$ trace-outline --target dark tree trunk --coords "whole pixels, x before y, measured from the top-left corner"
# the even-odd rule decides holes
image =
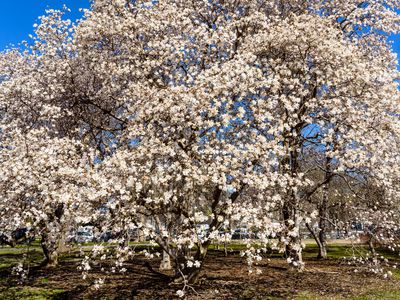
[[[42,263],[43,266],[48,267],[56,267],[58,264],[58,254],[59,256],[58,250],[57,243],[54,242],[49,240],[47,233],[43,233],[42,235],[41,244],[44,256],[44,260]]]
[[[331,158],[327,157],[325,159],[325,167],[324,182],[327,182],[323,185],[322,196],[322,200],[319,209],[319,231],[318,235],[320,243],[317,243],[319,247],[318,258],[323,259],[327,258],[327,243],[326,239],[327,223],[328,216],[327,212],[329,197],[329,180],[331,176]]]
[[[284,222],[286,229],[285,236],[288,242],[288,243],[285,247],[285,254],[288,259],[290,259],[290,265],[293,269],[302,270],[304,265],[302,258],[302,254],[301,239],[299,229],[299,220],[298,215],[299,201],[298,197],[297,192],[291,189],[283,205],[282,210],[282,214]],[[289,157],[283,161],[283,167],[287,169],[290,173],[293,178],[297,177],[298,165],[298,159],[297,154],[294,150],[289,152]],[[292,234],[296,232],[297,230],[297,234]]]
[[[288,244],[285,247],[285,256],[290,259],[290,265],[293,269],[302,270],[303,268],[302,251],[301,242],[301,238],[299,234],[295,236],[290,234],[286,234],[286,239],[288,240]],[[298,230],[299,226],[297,211],[292,203],[284,206],[283,212],[285,224],[287,232],[291,232],[295,230]]]
[[[372,234],[368,234],[368,246],[370,251],[373,256],[377,255],[376,254],[376,252],[373,241],[374,238]]]
[[[327,257],[327,247],[326,234],[327,226],[326,222],[327,216],[327,203],[328,199],[327,190],[327,185],[324,185],[322,199],[321,204],[319,208],[319,228],[318,237],[314,236],[315,239],[319,248],[318,254],[317,258],[322,259],[328,258]]]
[[[326,241],[324,237],[321,240],[321,234],[319,238],[320,239],[320,243],[317,243],[319,248],[318,254],[317,258],[320,259],[326,259],[327,257],[327,245]]]
[[[306,223],[306,226],[312,235],[314,239],[315,240],[319,250],[318,253],[318,258],[323,258],[324,254],[326,258],[326,246],[322,244],[320,238],[319,234],[314,231],[308,223]]]
[[[183,270],[183,274],[185,275],[186,279],[189,284],[195,284],[198,282],[203,265],[205,258],[207,254],[209,243],[205,243],[205,244],[199,246],[194,257],[194,260],[200,262],[200,267],[188,267]]]
[[[55,209],[53,214],[49,216],[49,221],[55,222],[58,226],[59,232],[57,237],[50,238],[46,229],[42,234],[41,245],[43,252],[44,256],[44,260],[42,264],[47,267],[54,267],[58,265],[58,260],[60,252],[66,250],[66,232],[67,228],[61,224],[63,224],[62,217],[63,219],[65,209],[64,204],[60,203]]]
[[[161,261],[159,269],[163,271],[166,270],[170,270],[172,269],[170,255],[164,250],[163,249],[162,256],[162,261]]]

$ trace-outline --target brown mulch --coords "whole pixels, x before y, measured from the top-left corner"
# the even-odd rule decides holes
[[[260,262],[257,267],[261,270],[261,274],[249,273],[245,260],[236,253],[224,257],[222,252],[212,251],[208,256],[203,270],[200,282],[189,291],[187,299],[292,299],[301,292],[305,291],[329,299],[341,299],[359,294],[373,288],[380,289],[400,284],[394,279],[385,279],[367,273],[353,272],[356,268],[343,263],[339,260],[333,259],[324,260],[306,259],[306,271],[299,273],[288,270],[285,260],[281,258],[266,259]],[[125,265],[127,271],[123,273],[105,273],[110,270],[109,266],[105,266],[105,271],[100,271],[100,267],[96,267],[86,280],[82,280],[82,274],[77,269],[78,262],[73,260],[62,261],[60,267],[52,269],[38,268],[32,268],[28,280],[21,286],[65,290],[56,299],[177,299],[175,292],[183,286],[175,284],[167,277],[160,276],[149,270],[144,263],[145,259],[138,259]],[[14,287],[18,286],[17,279],[11,275],[10,270],[4,269],[0,271],[0,288]],[[93,279],[97,277],[105,278],[105,282],[98,290],[93,287]],[[156,271],[159,261],[151,259],[150,264]]]

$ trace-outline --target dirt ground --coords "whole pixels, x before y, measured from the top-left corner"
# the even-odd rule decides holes
[[[288,271],[285,259],[276,257],[261,261],[257,267],[263,272],[259,274],[249,274],[245,260],[236,253],[232,253],[225,257],[222,252],[210,251],[203,270],[201,281],[188,292],[187,299],[400,299],[400,279],[397,275],[389,279],[356,270],[356,266],[350,266],[339,259],[333,258],[321,261],[313,258],[306,258],[306,270],[300,273]],[[127,271],[123,274],[111,274],[107,276],[104,284],[99,289],[95,289],[92,283],[93,277],[83,280],[81,273],[77,269],[78,260],[69,257],[61,261],[61,266],[54,269],[32,268],[28,279],[23,284],[18,284],[16,277],[11,275],[11,268],[2,268],[0,272],[0,299],[151,299],[176,299],[176,292],[182,286],[174,284],[166,277],[162,277],[150,271],[144,264],[145,260],[139,258],[125,265]],[[52,294],[24,294],[29,289],[39,291],[58,291]],[[104,277],[104,273],[94,270],[90,276]],[[153,259],[150,263],[157,270],[158,261]],[[388,298],[378,296],[386,291],[390,291]]]

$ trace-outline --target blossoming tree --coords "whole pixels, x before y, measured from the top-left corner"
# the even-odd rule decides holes
[[[250,227],[258,232],[258,250],[248,242],[247,259],[250,264],[260,257],[260,250],[272,245],[283,249],[291,266],[296,269],[303,269],[300,228],[310,223],[309,200],[323,189],[325,196],[319,209],[321,221],[326,219],[326,192],[333,178],[358,178],[364,174],[377,186],[385,189],[389,195],[385,200],[396,206],[398,170],[392,166],[398,164],[399,106],[396,61],[386,35],[398,31],[400,18],[394,10],[400,6],[399,1],[261,1],[253,0],[231,1],[115,1],[95,0],[77,25],[63,20],[61,12],[53,11],[38,24],[33,46],[23,53],[14,51],[4,54],[1,63],[0,99],[5,121],[12,120],[10,133],[17,137],[15,145],[1,149],[11,160],[3,165],[17,164],[25,137],[35,146],[34,161],[45,160],[46,164],[24,163],[24,172],[37,173],[56,194],[62,192],[62,199],[79,199],[84,204],[70,206],[83,218],[88,217],[102,229],[112,231],[118,242],[118,266],[133,253],[127,242],[132,231],[139,230],[160,246],[164,254],[172,258],[176,276],[188,283],[197,282],[209,246],[213,241],[226,238],[226,229],[233,223]],[[308,147],[324,158],[324,176],[317,178],[300,166]],[[55,175],[41,171],[40,166],[54,163],[44,147],[51,140],[57,154]],[[44,186],[26,176],[20,179],[24,188],[33,185],[42,190]],[[34,196],[36,203],[60,203],[43,197],[41,192]],[[72,146],[78,144],[91,149],[89,157]],[[37,144],[30,139],[41,128]],[[365,211],[362,200],[355,209]],[[65,174],[74,169],[73,181]],[[10,197],[6,191],[3,198],[6,204]],[[274,221],[281,221],[282,227],[273,226]]]

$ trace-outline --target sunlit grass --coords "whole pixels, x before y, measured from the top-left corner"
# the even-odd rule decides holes
[[[14,287],[10,288],[0,288],[0,299],[5,300],[13,300],[17,299],[22,300],[40,300],[53,299],[57,299],[57,296],[61,296],[64,291],[59,289],[50,289],[31,287]]]

